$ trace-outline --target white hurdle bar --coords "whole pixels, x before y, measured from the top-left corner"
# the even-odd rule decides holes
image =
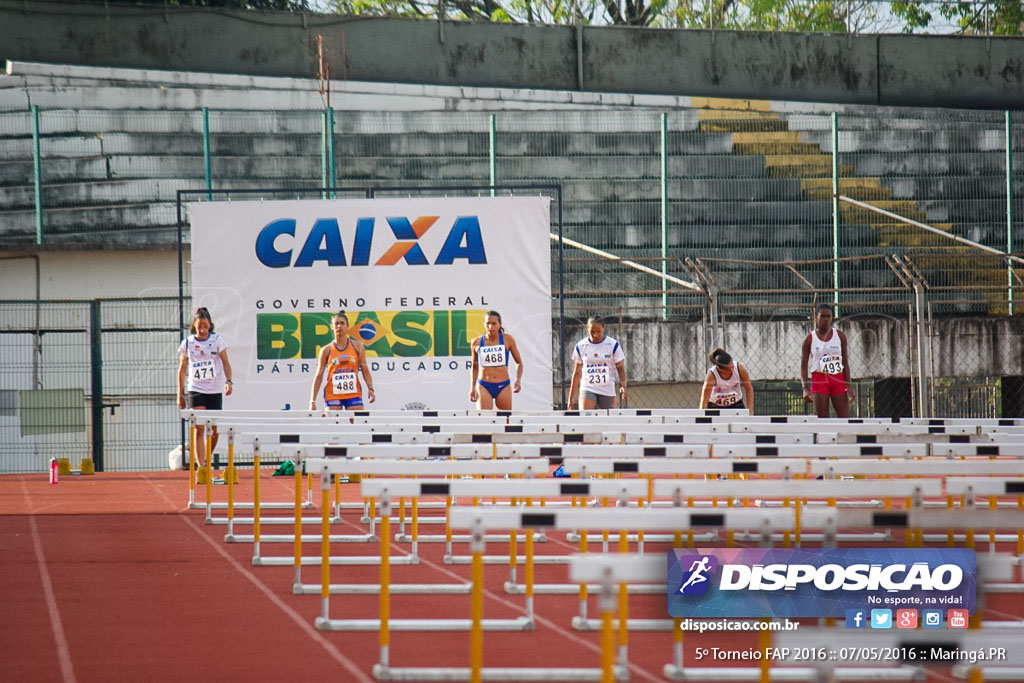
[[[645,497],[647,493],[647,482],[639,479],[570,480],[551,478],[547,479],[473,480],[416,480],[370,479],[362,481],[362,495],[369,497],[380,497],[386,490],[393,501],[397,497],[413,497],[427,495],[442,495],[452,498],[494,498],[513,499],[526,504],[518,509],[545,512],[544,501],[549,498],[588,498],[592,497],[611,498],[625,506],[629,500]],[[566,555],[534,556],[532,549],[532,533],[526,535],[526,554],[524,561],[529,584],[533,563],[550,564],[562,564],[568,561]],[[515,572],[519,556],[511,536],[509,555],[483,556],[482,561],[488,564],[510,563],[510,584],[516,584]],[[451,545],[447,543],[444,562],[448,564],[465,564],[472,561],[472,557],[452,555]],[[542,504],[535,508],[531,507],[532,499],[537,499]],[[460,507],[451,507],[449,517]],[[449,520],[447,530],[455,528]]]
[[[769,546],[773,532],[794,529],[795,513],[793,509],[783,508],[774,509],[738,508],[703,511],[686,508],[565,508],[556,510],[467,508],[453,508],[450,516],[452,528],[508,529],[539,528],[592,530],[618,529],[620,533],[619,553],[624,554],[628,545],[624,538],[627,530],[662,531],[678,531],[694,528],[706,528],[713,531],[736,529],[756,529],[763,545]],[[596,622],[587,618],[587,586],[574,587],[580,596],[579,604],[580,612],[573,620],[574,627],[581,630],[594,630]],[[629,627],[641,630],[672,630],[672,620],[630,620]],[[658,553],[663,560],[662,590],[664,590],[664,554]],[[634,591],[641,594],[651,591]],[[549,584],[559,586],[569,584]]]
[[[791,503],[797,515],[793,541],[798,548],[804,540],[813,541],[825,540],[821,534],[805,532],[804,516],[810,509],[803,500],[825,500],[829,506],[845,506],[849,499],[856,499],[850,504],[859,505],[867,504],[876,507],[888,505],[891,498],[905,498],[914,506],[922,506],[925,497],[936,497],[942,494],[942,482],[935,479],[893,480],[726,480],[708,481],[677,479],[662,479],[654,481],[654,496],[671,498],[676,505],[690,505],[698,500],[748,500],[756,494],[755,505],[764,500],[781,500],[784,507]],[[892,540],[888,530],[871,534],[844,535],[842,540],[870,541],[875,540]],[[789,533],[784,531],[781,537],[784,547],[789,547]],[[747,534],[741,540],[751,540]]]

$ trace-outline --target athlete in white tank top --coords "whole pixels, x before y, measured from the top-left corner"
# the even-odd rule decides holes
[[[721,348],[716,348],[707,356],[711,363],[701,394],[699,408],[703,409],[726,408],[747,408],[752,414],[754,392],[746,368],[741,364],[732,360],[731,356]]]

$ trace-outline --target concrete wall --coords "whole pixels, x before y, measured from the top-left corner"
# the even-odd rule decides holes
[[[514,87],[792,100],[836,103],[981,108],[1019,108],[1024,100],[1024,39],[886,35],[871,36],[589,27],[585,28],[474,23],[460,23],[279,13],[243,13],[195,8],[65,4],[40,1],[0,0],[0,58],[63,63],[305,77],[316,75],[316,38],[321,34],[329,50],[333,77],[342,79],[473,86]]]
[[[934,372],[938,377],[992,377],[1024,374],[1024,318],[1017,316],[1012,318],[1002,317],[936,319],[930,334]],[[704,327],[699,323],[626,323],[609,325],[608,333],[620,341],[626,354],[630,383],[667,382],[678,385],[703,381],[707,369]],[[746,366],[754,380],[799,380],[801,345],[811,329],[810,320],[731,322],[724,327],[724,345],[734,358]],[[854,378],[906,377],[911,375],[911,353],[907,319],[863,316],[845,318],[836,326],[848,335],[850,368]],[[568,328],[567,355],[571,354],[573,344],[586,334],[582,327]],[[570,361],[566,366],[567,377],[571,378],[572,366]],[[557,342],[552,353],[558,358]]]
[[[19,255],[0,252],[0,298],[7,300],[35,300],[36,256],[39,266],[40,299],[55,300],[133,297],[165,297],[178,295],[177,251],[43,251],[33,255]],[[186,279],[190,270],[186,260]]]

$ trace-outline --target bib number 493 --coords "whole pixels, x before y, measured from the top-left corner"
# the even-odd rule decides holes
[[[844,368],[841,356],[822,356],[819,366],[819,371],[828,374],[841,374]]]

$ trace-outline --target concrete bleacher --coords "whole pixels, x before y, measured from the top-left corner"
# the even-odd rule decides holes
[[[658,257],[660,112],[668,111],[669,201],[685,209],[669,209],[669,244],[692,255],[763,259],[828,258],[832,247],[808,238],[808,231],[831,226],[829,120],[809,104],[804,111],[739,111],[713,108],[742,105],[672,97],[614,96],[372,84],[334,83],[336,175],[338,185],[487,184],[489,111],[496,112],[498,183],[562,182],[565,201],[563,216],[566,235],[632,257]],[[209,107],[213,187],[220,189],[263,187],[318,187],[321,183],[321,116],[325,101],[315,81],[13,63],[0,81],[0,243],[17,243],[35,236],[30,104],[41,107],[44,231],[53,241],[92,244],[172,244],[176,238],[174,191],[205,188],[202,107]],[[973,238],[985,240],[1000,229],[999,160],[988,124],[958,122],[965,132],[950,144],[943,120],[922,110],[895,120],[856,110],[859,116],[842,116],[863,128],[843,137],[842,192],[960,232],[960,222],[970,221]],[[913,247],[924,243],[914,232],[844,204],[843,252],[851,255],[889,245]],[[771,275],[753,271],[722,280],[738,288],[764,287]],[[848,287],[880,284],[873,268],[849,269]],[[925,271],[979,271],[962,260],[925,263]],[[952,143],[964,163],[949,161]],[[712,243],[706,225],[716,225]],[[769,103],[745,103],[761,109]]]

